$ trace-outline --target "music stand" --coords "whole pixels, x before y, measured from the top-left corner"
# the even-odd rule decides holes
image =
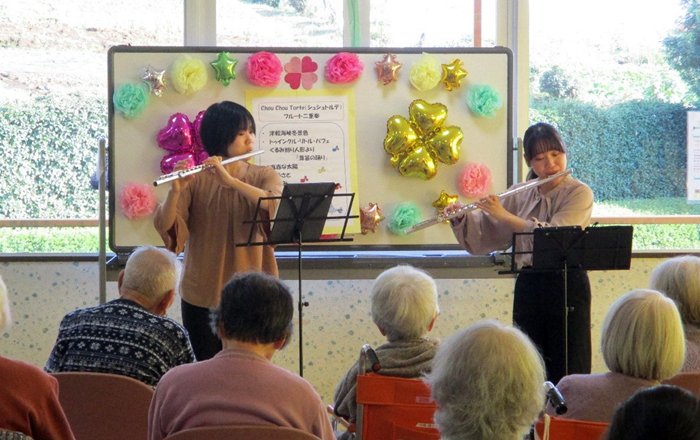
[[[308,302],[303,301],[302,288],[302,247],[304,243],[310,243],[352,241],[352,238],[345,238],[345,234],[349,220],[359,216],[350,214],[355,193],[334,194],[336,183],[330,182],[320,182],[318,183],[285,183],[281,197],[259,197],[253,220],[243,222],[252,224],[248,241],[237,246],[292,244],[297,245],[298,255],[297,261],[298,283],[299,373],[303,377],[303,336],[302,327],[303,307],[309,306]],[[340,235],[336,238],[327,238],[321,239],[326,220],[343,219],[344,221]],[[260,204],[266,200],[279,200],[279,205],[275,218],[270,220],[260,218]],[[329,216],[328,214],[332,201],[336,197],[349,197],[346,214],[337,216]],[[261,242],[253,242],[252,238],[257,225],[262,223],[271,223],[272,227],[267,241]]]
[[[588,227],[583,229],[579,226],[563,226],[557,227],[536,228],[532,233],[515,233],[513,239],[514,246],[512,254],[532,254],[532,268],[515,270],[515,258],[512,259],[511,273],[528,272],[553,272],[562,271],[563,275],[564,290],[563,294],[564,354],[565,375],[568,374],[568,269],[597,270],[626,270],[630,269],[633,232],[633,226],[626,226]],[[532,252],[516,252],[517,236],[532,235],[533,240]]]

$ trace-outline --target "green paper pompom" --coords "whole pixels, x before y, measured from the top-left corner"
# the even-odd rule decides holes
[[[113,103],[117,111],[123,114],[125,118],[132,119],[140,115],[149,103],[149,99],[150,89],[148,85],[144,83],[125,83],[113,93]]]
[[[420,221],[421,214],[419,209],[415,204],[408,202],[404,202],[397,205],[389,219],[388,228],[393,234],[400,235],[406,235],[406,229],[416,224]]]
[[[502,101],[500,95],[492,86],[486,85],[476,85],[469,88],[467,96],[467,105],[471,112],[480,117],[493,117],[498,109],[500,109],[502,105]]]

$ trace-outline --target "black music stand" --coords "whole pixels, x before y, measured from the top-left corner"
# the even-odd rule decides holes
[[[564,287],[563,317],[564,331],[564,355],[565,375],[568,374],[568,269],[599,270],[626,270],[630,269],[633,232],[633,226],[612,226],[600,227],[594,226],[583,229],[579,226],[556,227],[536,228],[532,233],[515,233],[513,239],[513,254],[532,254],[532,264],[531,268],[516,269],[516,258],[512,258],[510,273],[529,272],[562,272]],[[533,239],[532,251],[516,252],[517,236],[532,235]]]
[[[330,182],[318,183],[288,183],[284,186],[282,195],[278,197],[267,197],[259,198],[253,220],[243,222],[251,225],[248,241],[237,246],[292,244],[297,245],[298,255],[297,261],[298,281],[299,363],[299,374],[303,377],[303,338],[302,327],[303,307],[309,306],[308,302],[303,301],[302,288],[302,247],[304,243],[311,243],[352,241],[352,238],[345,238],[345,234],[349,220],[359,216],[350,214],[355,193],[334,194],[336,183]],[[344,220],[341,233],[337,238],[321,238],[326,220],[338,220]],[[279,200],[279,205],[275,219],[267,220],[260,216],[260,204],[266,200]],[[328,214],[332,201],[336,197],[349,197],[346,214],[337,216],[329,216]],[[268,240],[264,242],[252,242],[253,236],[257,224],[272,224]]]

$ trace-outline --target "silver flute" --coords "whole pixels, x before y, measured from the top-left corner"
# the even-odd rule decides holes
[[[165,183],[198,173],[213,166],[202,164],[186,169],[172,172],[168,174],[162,175],[153,181],[153,186],[158,186]],[[265,150],[258,150],[228,158],[222,161],[221,164],[224,165],[249,158],[263,153]]]
[[[446,221],[460,216],[471,210],[477,209],[477,203],[470,203],[472,204],[465,205],[448,214],[441,213],[435,217],[418,223],[403,230],[406,233],[411,233]],[[499,199],[536,187],[572,173],[572,169],[569,169],[544,178],[535,179],[521,186],[501,193],[497,195]]]

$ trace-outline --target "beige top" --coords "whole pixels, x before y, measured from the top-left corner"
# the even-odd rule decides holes
[[[543,197],[537,186],[501,199],[503,207],[511,213],[525,220],[528,224],[523,232],[528,233],[539,227],[566,226],[589,226],[593,204],[593,193],[587,185],[569,175]],[[496,250],[504,250],[511,246],[514,232],[511,227],[494,219],[482,211],[478,209],[468,212],[452,226],[456,239],[470,254],[487,254]],[[532,252],[533,237],[529,236],[519,236],[516,248],[518,252]],[[516,256],[517,266],[531,265],[532,254],[521,254]],[[512,190],[528,182],[513,185]]]
[[[235,246],[240,243],[266,241],[269,228],[259,224],[250,238],[251,224],[243,224],[253,219],[257,205],[250,202],[236,190],[222,185],[215,173],[203,172],[195,175],[195,179],[183,189],[178,200],[176,222],[169,230],[161,222],[161,207],[156,211],[154,224],[168,249],[177,253],[184,251],[184,269],[179,292],[185,301],[196,306],[211,308],[218,306],[223,285],[237,272],[252,271],[262,271],[278,276],[278,270],[272,246]],[[281,177],[271,168],[246,163],[246,168],[240,180],[251,185],[265,190],[269,196],[280,196],[283,188]],[[276,206],[270,212],[276,212]]]

